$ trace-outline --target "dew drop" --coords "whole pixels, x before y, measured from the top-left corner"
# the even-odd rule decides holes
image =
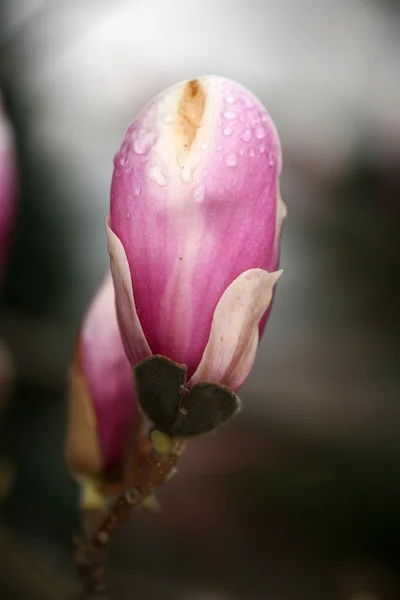
[[[151,180],[156,182],[159,186],[163,187],[167,184],[167,180],[162,172],[160,167],[158,165],[154,165],[154,166],[150,168],[148,175]]]
[[[253,111],[250,116],[250,122],[254,124],[255,125],[259,123],[260,121],[260,117],[257,111]]]
[[[126,214],[126,218],[129,219],[130,219],[130,215],[131,217],[130,212],[127,212]]]
[[[244,155],[244,150],[242,149],[239,150],[239,155],[242,156]]]
[[[199,203],[203,201],[205,196],[205,187],[204,185],[200,185],[196,187],[193,193],[194,198],[196,202],[200,202]]]
[[[266,148],[265,149],[265,144],[261,143],[259,146],[259,149],[260,153],[264,153]]]
[[[273,166],[275,163],[275,158],[273,152],[271,152],[270,151],[269,156],[268,162],[270,166]]]
[[[242,135],[241,134],[241,139],[246,142],[249,142],[251,140],[252,136],[252,134],[250,130],[248,128],[247,131],[246,129]]]
[[[236,113],[232,111],[226,111],[223,116],[227,119],[230,120],[235,120],[236,118]]]
[[[262,124],[257,124],[255,128],[255,134],[258,139],[262,139],[266,135],[266,131]]]
[[[133,192],[133,194],[136,198],[140,193],[141,189],[140,184],[138,184],[134,187]]]
[[[236,101],[236,96],[234,94],[230,93],[228,93],[228,95],[226,97],[226,102],[231,105],[235,103]]]
[[[254,157],[255,156],[255,152],[254,148],[250,148],[248,152],[250,156]]]
[[[208,149],[208,145],[207,143],[203,143],[202,148],[203,150],[207,150]]]
[[[225,158],[225,161],[228,166],[232,167],[236,165],[237,163],[237,157],[235,153],[234,152],[230,152]]]
[[[223,134],[227,136],[231,135],[233,130],[232,129],[230,126],[226,126],[223,130]]]
[[[155,134],[151,132],[147,132],[142,134],[137,138],[133,142],[133,149],[136,154],[145,154],[151,149],[155,142]]]
[[[251,99],[248,95],[242,95],[241,97],[241,101],[242,101],[246,108],[252,108],[254,105],[253,101]]]
[[[174,118],[173,114],[167,114],[164,118],[164,123],[169,124],[173,122]]]
[[[119,164],[122,166],[124,166],[125,162],[125,158],[123,157],[122,156],[119,160]]]

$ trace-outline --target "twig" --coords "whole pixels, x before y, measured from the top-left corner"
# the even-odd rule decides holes
[[[165,436],[162,444],[157,436],[163,436],[158,432],[152,432],[152,448],[140,471],[134,484],[121,494],[107,515],[91,533],[89,523],[95,515],[86,515],[87,529],[83,536],[75,540],[75,562],[79,578],[85,593],[85,600],[111,600],[106,588],[106,566],[108,554],[108,547],[113,533],[124,523],[129,520],[133,510],[141,505],[144,500],[152,493],[154,487],[162,484],[167,480],[186,444],[183,440],[171,440]],[[165,448],[165,440],[169,440],[168,448]]]

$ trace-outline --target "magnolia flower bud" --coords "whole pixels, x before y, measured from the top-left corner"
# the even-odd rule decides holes
[[[206,381],[226,386],[235,392],[244,383],[252,366],[275,284],[281,273],[278,269],[280,231],[285,209],[279,193],[281,158],[279,139],[271,118],[259,101],[243,87],[229,80],[209,76],[176,85],[162,93],[149,103],[129,127],[120,151],[115,158],[111,194],[111,213],[107,223],[112,272],[116,294],[117,313],[124,344],[130,361],[134,365],[153,355],[162,355],[186,367],[189,381],[184,385],[189,389],[199,382]]]
[[[11,129],[3,108],[0,97],[0,277],[3,272],[6,258],[8,251],[15,213],[15,207],[17,179],[13,139]]]
[[[12,132],[10,126],[3,109],[1,98],[0,99],[0,281],[2,277],[9,249],[11,235],[14,223],[17,183],[16,162],[15,158]],[[10,386],[14,376],[14,367],[12,358],[8,348],[0,341],[0,407],[2,407],[9,394]]]
[[[75,352],[71,373],[69,400],[69,418],[66,453],[68,464],[72,472],[101,475],[112,472],[122,466],[127,457],[132,438],[136,407],[132,370],[124,350],[116,318],[114,290],[111,275],[108,275],[100,287],[83,320]]]

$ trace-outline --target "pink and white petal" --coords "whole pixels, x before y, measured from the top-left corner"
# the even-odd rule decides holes
[[[274,286],[283,271],[269,273],[261,269],[251,269],[242,273],[230,284],[221,297],[214,312],[209,339],[204,351],[201,361],[189,384],[191,386],[200,381],[209,381],[227,386],[235,391],[243,384],[250,371],[255,358],[258,341],[258,327],[260,320],[271,302]]]
[[[282,197],[280,193],[279,192],[278,203],[277,219],[276,236],[276,243],[279,244],[279,238],[282,232],[282,230],[283,224],[287,216],[288,211],[287,206]]]
[[[16,212],[16,200],[18,189],[18,178],[15,151],[14,139],[10,124],[4,111],[2,100],[0,99],[0,272],[3,273],[3,269],[5,264],[11,239],[11,235],[15,220]]]
[[[83,321],[78,349],[80,362],[74,364],[76,368],[80,367],[83,387],[79,388],[82,394],[85,387],[95,413],[102,456],[102,468],[107,471],[124,461],[131,436],[137,405],[132,369],[123,346],[121,335],[117,322],[114,289],[111,273],[108,273],[98,291]]]
[[[136,308],[133,292],[130,271],[125,251],[120,240],[110,228],[109,217],[107,217],[106,222],[111,269],[115,292],[117,316],[123,342],[130,363],[134,365],[152,355],[152,353],[143,331]]]
[[[181,364],[187,364],[189,378],[198,367],[209,337],[212,318],[218,302],[226,288],[245,270],[259,268],[272,272],[277,270],[278,247],[276,241],[277,212],[281,158],[279,137],[270,116],[258,100],[239,84],[212,75],[197,80],[182,82],[159,95],[145,107],[128,129],[120,151],[116,156],[111,193],[111,228],[123,244],[128,260],[136,304],[145,336],[154,354],[162,354]]]
[[[273,269],[277,270],[279,266],[280,252],[280,240],[285,219],[286,219],[288,210],[286,204],[283,199],[279,192],[278,199],[277,219],[276,234],[274,251],[273,264]],[[263,333],[271,311],[273,304],[276,288],[274,288],[273,295],[271,302],[267,310],[260,321],[258,330],[260,339]]]

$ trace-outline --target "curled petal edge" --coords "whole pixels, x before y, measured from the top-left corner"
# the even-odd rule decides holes
[[[125,350],[131,364],[134,365],[152,355],[152,352],[144,334],[137,312],[135,303],[129,266],[124,248],[120,240],[112,230],[110,226],[110,217],[106,217],[106,227],[108,239],[108,248],[110,256],[110,263],[115,292],[117,317]]]
[[[201,381],[208,381],[224,385],[236,392],[246,380],[254,362],[259,340],[258,324],[271,302],[274,286],[283,271],[278,271],[271,273],[259,268],[245,271],[230,284],[221,297],[214,312],[209,339],[198,367],[188,384],[192,386]]]

